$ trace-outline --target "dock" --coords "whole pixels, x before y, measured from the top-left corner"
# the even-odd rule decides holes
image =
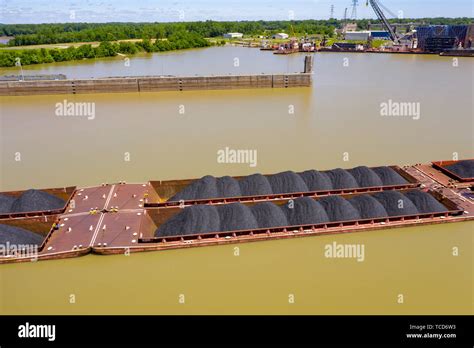
[[[25,228],[45,235],[44,240],[36,255],[0,255],[0,263],[24,262],[75,257],[90,253],[101,254],[124,254],[133,252],[156,251],[184,248],[314,236],[355,232],[366,232],[384,229],[474,220],[474,177],[467,180],[457,180],[444,171],[440,170],[440,161],[427,164],[417,164],[400,168],[411,181],[404,187],[382,187],[362,188],[337,192],[332,191],[312,192],[306,195],[315,198],[331,195],[340,195],[346,198],[359,194],[389,190],[406,191],[415,187],[430,193],[449,209],[445,212],[380,218],[351,221],[328,222],[317,225],[309,225],[186,235],[167,237],[155,237],[154,233],[159,223],[173,215],[180,207],[159,204],[158,182],[103,184],[95,187],[75,188],[62,212],[38,212],[21,216],[0,215],[0,223]],[[265,201],[285,203],[289,200],[303,196],[302,192],[292,194],[250,198],[216,199],[200,202],[189,202],[185,204],[224,204],[238,201],[244,204],[252,204]]]

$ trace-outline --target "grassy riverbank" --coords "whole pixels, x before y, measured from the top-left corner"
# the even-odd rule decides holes
[[[72,45],[65,48],[63,43],[62,48],[55,47],[51,48],[42,47],[40,48],[27,48],[11,50],[7,49],[0,50],[0,67],[11,67],[17,65],[27,65],[58,62],[98,58],[111,57],[118,55],[133,55],[140,52],[159,52],[211,46],[210,42],[198,34],[194,33],[181,32],[173,35],[166,39],[158,40],[153,40],[148,39],[140,40],[130,40],[114,42],[106,41],[92,44]]]

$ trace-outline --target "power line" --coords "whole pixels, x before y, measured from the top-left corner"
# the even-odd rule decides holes
[[[351,19],[357,19],[357,12],[358,0],[352,0],[352,6]]]

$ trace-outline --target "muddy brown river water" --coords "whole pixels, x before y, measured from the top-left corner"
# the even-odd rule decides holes
[[[416,163],[437,160],[474,157],[473,95],[474,59],[407,55],[321,53],[315,55],[314,84],[312,88],[112,94],[1,97],[0,136],[0,190],[70,186],[88,186],[123,180],[130,182],[192,178],[206,175],[240,175],[295,170]],[[212,313],[364,314],[368,313],[419,314],[473,314],[473,222],[244,244],[235,245],[135,254],[128,256],[89,256],[73,259],[0,266],[0,313],[14,314],[135,313],[201,314]],[[238,47],[218,47],[207,49],[131,57],[130,62],[120,58],[25,67],[25,73],[63,73],[72,78],[168,74],[176,75],[293,72],[302,70],[304,54],[280,56],[254,49]],[[324,258],[325,246],[334,243],[364,245],[365,260]],[[219,163],[216,152],[226,148],[256,150],[257,160],[255,168],[248,163]],[[78,116],[57,115],[57,103],[90,103],[94,114]],[[407,102],[413,107],[407,116],[385,116],[381,108]],[[0,75],[17,73],[16,69],[0,69]],[[453,255],[453,248],[459,248],[458,256]]]

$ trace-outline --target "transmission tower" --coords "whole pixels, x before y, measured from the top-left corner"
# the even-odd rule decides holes
[[[330,19],[334,18],[334,5],[331,5],[330,12]]]
[[[357,12],[358,0],[352,0],[352,6],[351,19],[357,19]]]

